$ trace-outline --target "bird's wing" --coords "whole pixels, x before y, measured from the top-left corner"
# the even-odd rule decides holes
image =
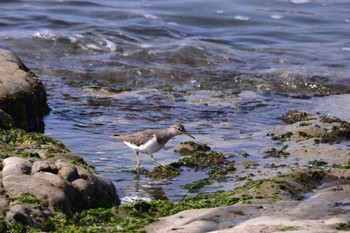
[[[132,134],[120,135],[115,135],[111,137],[122,141],[127,141],[137,146],[144,144],[152,138],[155,133],[154,130],[143,130],[145,131],[140,131]]]

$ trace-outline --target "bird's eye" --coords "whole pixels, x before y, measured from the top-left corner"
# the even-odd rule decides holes
[[[183,129],[178,127],[177,129],[180,131],[183,131]]]

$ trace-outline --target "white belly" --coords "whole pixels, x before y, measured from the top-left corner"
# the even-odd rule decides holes
[[[157,140],[155,135],[154,134],[151,140],[150,140],[146,143],[142,145],[138,146],[129,142],[124,141],[125,144],[133,149],[138,152],[151,155],[156,152],[160,150],[163,146],[163,145],[158,144]]]

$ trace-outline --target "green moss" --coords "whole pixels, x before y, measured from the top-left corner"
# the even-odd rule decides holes
[[[293,133],[291,132],[287,132],[280,135],[271,137],[273,138],[272,139],[272,140],[283,141],[281,142],[285,141],[289,141],[291,137],[292,135],[293,137]]]
[[[341,165],[341,168],[346,169],[350,169],[350,161],[346,162]]]
[[[307,122],[303,122],[298,125],[301,127],[303,127],[311,125],[311,123]]]
[[[180,175],[180,170],[179,168],[174,166],[174,164],[169,164],[171,165],[162,166],[158,166],[153,169],[153,171],[149,172],[145,172],[145,175],[150,178],[157,180],[166,179],[171,179],[176,177]]]
[[[228,162],[226,158],[222,153],[212,152],[196,152],[187,157],[181,159],[176,163],[180,166],[192,167],[196,168],[200,168],[217,165],[224,164]]]
[[[208,171],[208,177],[200,180],[195,181],[191,183],[184,185],[183,188],[188,189],[189,192],[193,192],[207,185],[213,184],[213,183],[222,181],[226,179],[226,175],[235,171],[236,169],[233,163],[227,165],[221,166],[217,166]]]
[[[39,199],[35,196],[29,193],[22,193],[20,197],[17,200],[18,203],[29,204],[34,204],[40,206],[47,206],[47,203],[45,203],[41,200]]]
[[[346,128],[338,127],[334,126],[331,130],[328,130],[321,136],[320,143],[328,143],[330,144],[339,143],[342,141],[346,140],[350,140],[350,128]]]
[[[282,120],[286,123],[288,124],[292,124],[300,121],[304,121],[308,120],[309,115],[305,112],[300,111],[296,110],[293,110],[289,111],[282,116]]]
[[[65,145],[61,142],[53,138],[43,134],[33,132],[29,133],[21,129],[12,129],[10,130],[0,130],[0,141],[7,144],[12,146],[23,147],[27,147],[33,149],[48,149],[50,153],[51,152],[57,152],[68,151],[68,150]]]
[[[322,160],[312,160],[314,161],[309,161],[308,164],[308,166],[313,167],[323,167],[327,165],[328,163]]]
[[[20,224],[16,223],[7,223],[4,216],[0,216],[0,232],[7,233],[19,233],[26,232],[24,226]]]
[[[275,229],[278,231],[284,231],[282,232],[289,231],[295,231],[301,229],[297,226],[280,226]]]
[[[310,169],[309,168],[308,173],[310,176],[311,177],[314,179],[319,180],[323,179],[325,176],[324,172],[322,170],[316,169]]]
[[[320,116],[320,122],[327,123],[339,123],[344,124],[344,126],[349,124],[349,123],[344,121],[337,118],[332,118],[328,116]]]
[[[265,158],[270,158],[268,157],[279,158],[286,157],[290,155],[291,154],[285,151],[286,150],[288,146],[287,145],[281,148],[282,149],[271,148],[264,151],[264,154],[265,152],[266,156],[263,157]]]
[[[187,142],[180,143],[180,145],[175,148],[174,151],[179,153],[182,155],[191,155],[192,153],[199,152],[206,152],[211,150],[211,148],[205,144],[202,144],[191,141]]]
[[[121,232],[142,232],[142,228],[147,225],[154,221],[154,219],[147,216],[148,211],[145,215],[134,208],[143,204],[143,203],[134,203],[136,204],[131,204],[120,207],[115,207],[107,209],[92,209],[83,211],[75,214],[71,217],[64,215],[58,214],[54,217],[51,220],[53,231],[58,233],[63,232],[82,232],[97,232],[95,233],[104,232],[108,233]],[[144,205],[150,205],[149,203],[144,203]]]
[[[170,164],[165,166],[159,166],[155,168],[150,172],[145,172],[145,175],[148,177],[159,180],[162,179],[171,179],[179,176],[181,171],[180,167],[188,167],[196,169],[212,168],[220,165],[225,166],[229,165],[230,163],[222,153],[212,152],[195,152],[186,157],[182,158],[176,162]]]
[[[350,223],[339,223],[338,224],[337,223],[335,227],[337,230],[346,231],[350,231]]]

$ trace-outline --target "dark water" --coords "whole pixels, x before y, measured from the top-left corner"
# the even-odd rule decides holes
[[[0,47],[13,50],[21,57],[25,64],[41,77],[47,89],[52,112],[46,119],[46,133],[62,140],[73,151],[82,155],[102,173],[114,181],[121,197],[153,197],[163,194],[172,199],[178,199],[187,192],[179,186],[193,179],[200,179],[204,174],[189,172],[173,181],[153,182],[143,177],[138,181],[130,171],[136,162],[133,153],[121,143],[110,140],[109,136],[116,133],[127,133],[146,128],[161,128],[177,122],[183,122],[188,130],[192,131],[198,141],[209,144],[215,150],[236,156],[236,160],[241,160],[242,153],[247,152],[257,159],[262,157],[262,149],[272,143],[260,133],[282,122],[277,117],[291,109],[318,109],[328,94],[348,93],[350,89],[350,2],[346,0],[306,0],[166,1],[95,1],[38,1],[1,1],[0,6]],[[177,137],[155,156],[165,163],[172,162],[178,158],[171,148],[187,137]],[[142,163],[145,168],[152,169],[153,165],[145,155]],[[232,184],[219,184],[222,189]],[[118,92],[125,89],[132,91]],[[208,188],[201,191],[212,191]]]

